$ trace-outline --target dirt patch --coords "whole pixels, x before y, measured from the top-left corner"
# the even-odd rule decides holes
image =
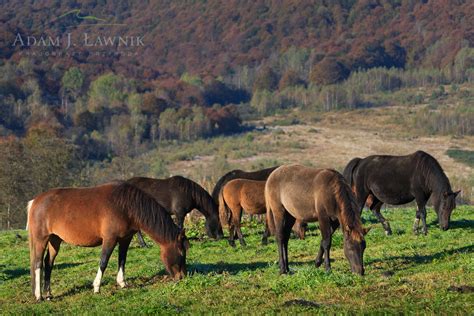
[[[465,285],[455,286],[453,285],[449,287],[448,288],[447,290],[449,291],[461,293],[473,293],[474,291],[474,286]]]
[[[322,305],[313,301],[306,300],[302,299],[295,299],[287,301],[283,304],[284,307],[299,306],[307,307],[318,308],[322,306]]]

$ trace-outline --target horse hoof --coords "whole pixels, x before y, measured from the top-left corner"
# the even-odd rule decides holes
[[[316,268],[319,268],[321,266],[322,262],[316,261],[315,264]]]
[[[392,235],[392,231],[390,230],[386,230],[385,232],[386,236],[388,236]]]
[[[229,241],[229,244],[230,246],[235,248],[236,246],[235,242],[233,241]]]

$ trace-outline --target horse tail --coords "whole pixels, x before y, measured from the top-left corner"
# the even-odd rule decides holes
[[[34,199],[28,202],[27,207],[27,219],[26,230],[28,230],[28,238],[30,254],[30,272],[31,286],[33,294],[35,294],[35,260],[36,256],[33,238],[32,230],[29,224],[30,222],[30,215],[32,210]]]
[[[265,190],[264,192],[265,196],[266,212],[266,220],[269,232],[271,233],[269,234],[275,234],[275,224],[273,214],[270,205],[269,201],[268,182],[267,182],[265,186]]]
[[[353,173],[355,169],[358,165],[362,159],[357,157],[358,158],[354,158],[348,163],[343,172],[343,175],[345,179],[350,186],[351,188],[353,185]]]
[[[27,205],[27,220],[25,230],[28,230],[29,224],[30,213],[31,211],[32,205],[34,201],[34,199],[32,200],[30,200]]]
[[[219,213],[222,220],[230,227],[231,223],[232,215],[231,211],[225,201],[224,196],[223,189],[221,189],[219,193],[218,200]]]
[[[353,193],[350,187],[344,179],[342,175],[338,174],[334,178],[332,182],[332,187],[336,202],[339,209],[339,214],[338,218],[342,230],[350,233],[353,239],[359,239],[363,236],[362,231],[362,226],[359,212],[357,211],[358,207]]]

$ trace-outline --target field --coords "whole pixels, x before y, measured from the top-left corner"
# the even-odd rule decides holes
[[[365,225],[373,227],[367,236],[367,248],[364,258],[367,274],[363,277],[352,274],[342,251],[342,237],[339,231],[333,236],[332,259],[332,272],[328,273],[314,266],[314,258],[320,239],[316,226],[312,223],[306,240],[291,239],[289,245],[290,267],[292,274],[283,276],[278,275],[277,250],[274,241],[265,247],[259,244],[263,225],[255,221],[245,221],[243,229],[248,246],[231,248],[226,240],[212,241],[203,236],[202,223],[188,223],[188,235],[192,237],[188,258],[188,277],[178,282],[168,280],[159,257],[159,247],[148,240],[152,248],[141,249],[134,240],[129,251],[126,274],[128,288],[120,289],[115,282],[117,250],[113,254],[99,294],[93,294],[92,283],[99,261],[100,248],[82,248],[63,245],[57,258],[52,277],[53,300],[35,303],[30,290],[29,264],[27,235],[25,231],[0,232],[0,310],[2,314],[52,313],[57,314],[139,313],[170,314],[220,313],[224,314],[311,313],[391,313],[466,314],[474,311],[474,206],[460,206],[454,211],[450,230],[443,232],[435,225],[435,213],[430,209],[428,213],[429,232],[427,236],[414,236],[411,230],[414,209],[389,209],[384,212],[392,224],[394,235],[387,237],[370,212],[364,211]]]

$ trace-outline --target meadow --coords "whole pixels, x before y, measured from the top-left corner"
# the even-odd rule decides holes
[[[264,314],[287,313],[350,314],[355,313],[374,314],[416,313],[425,314],[468,314],[474,311],[474,206],[459,206],[453,213],[450,230],[442,232],[435,222],[436,217],[432,209],[428,210],[429,235],[413,235],[411,228],[415,212],[413,208],[388,209],[383,212],[390,221],[394,232],[393,236],[385,236],[381,227],[369,211],[363,213],[364,225],[373,227],[366,237],[367,247],[364,257],[366,275],[362,277],[351,273],[342,249],[342,236],[339,230],[333,235],[332,258],[332,270],[329,274],[313,265],[320,238],[316,224],[312,224],[305,240],[291,239],[289,245],[291,275],[278,275],[277,246],[272,237],[270,245],[262,246],[260,242],[263,225],[256,220],[244,219],[243,230],[247,243],[246,247],[231,248],[226,240],[214,241],[204,236],[203,221],[187,221],[187,234],[192,240],[188,255],[188,277],[178,282],[168,279],[159,256],[159,247],[149,239],[150,248],[139,248],[135,239],[131,244],[126,269],[127,288],[121,289],[116,285],[117,249],[113,254],[104,278],[100,294],[93,294],[92,283],[98,265],[100,248],[81,248],[63,244],[52,273],[52,286],[53,300],[36,303],[30,290],[29,259],[27,232],[22,230],[0,232],[0,314],[101,314],[105,313],[128,314],[142,313],[165,314]]]

